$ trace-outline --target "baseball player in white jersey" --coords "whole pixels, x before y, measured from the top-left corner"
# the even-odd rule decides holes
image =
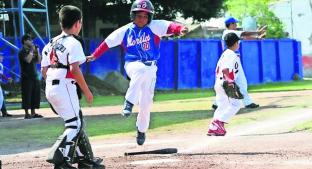
[[[82,25],[82,15],[80,9],[73,6],[68,5],[61,8],[59,13],[59,17],[62,33],[52,39],[44,48],[42,52],[42,59],[41,66],[42,74],[46,82],[46,97],[51,105],[53,111],[59,115],[65,121],[65,129],[63,134],[61,135],[53,146],[47,161],[54,164],[56,169],[71,168],[74,168],[71,163],[78,162],[78,168],[103,168],[104,166],[100,164],[103,159],[94,158],[90,143],[84,129],[84,123],[82,113],[80,107],[75,82],[79,85],[85,95],[87,101],[90,105],[93,100],[93,96],[86,83],[83,75],[80,70],[79,65],[85,62],[86,58],[84,54],[83,49],[79,41],[75,38],[80,32]]]
[[[139,104],[139,111],[136,124],[137,130],[137,145],[143,145],[145,140],[145,133],[148,129],[150,120],[150,110],[153,102],[154,90],[156,81],[157,61],[159,58],[159,50],[161,37],[174,34],[179,35],[187,32],[187,28],[182,25],[168,21],[162,20],[153,20],[154,8],[152,3],[148,0],[137,0],[133,2],[130,12],[132,22],[116,30],[108,36],[88,59],[91,61],[98,57],[110,48],[121,45],[125,51],[125,64],[124,66],[127,74],[131,80],[125,98],[124,108],[122,112],[123,116],[131,116],[133,105]]]
[[[229,33],[235,33],[239,38],[246,39],[261,39],[265,34],[265,30],[263,30],[267,27],[263,27],[261,30],[253,32],[247,31],[241,31],[237,30],[237,24],[235,24],[239,21],[233,17],[228,17],[225,21],[226,28],[223,33],[222,38],[222,39],[224,42],[224,37]],[[249,95],[247,90],[248,88],[247,80],[242,67],[240,72],[237,76],[236,84],[240,87],[240,90],[244,97],[243,102],[245,107],[248,108],[255,108],[259,107],[259,105],[254,103],[252,99]],[[213,109],[216,109],[217,107],[216,101],[212,106]],[[234,52],[239,56],[240,56],[239,50]],[[226,45],[223,43],[224,50],[225,48],[226,50]]]
[[[235,52],[239,47],[239,42],[240,38],[234,33],[228,33],[224,39],[226,44],[228,48],[223,52],[217,64],[216,71],[216,78],[214,87],[216,94],[216,102],[218,106],[214,113],[213,119],[209,127],[207,135],[212,136],[225,136],[226,132],[224,125],[224,123],[227,123],[231,117],[235,115],[240,109],[240,100],[228,97],[222,85],[224,81],[228,81],[228,83],[233,84],[238,79],[238,74],[242,71],[240,59]]]

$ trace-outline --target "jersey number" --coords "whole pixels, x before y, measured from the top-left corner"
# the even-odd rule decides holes
[[[144,42],[142,45],[143,49],[145,50],[149,50],[150,49],[150,45],[149,42]]]

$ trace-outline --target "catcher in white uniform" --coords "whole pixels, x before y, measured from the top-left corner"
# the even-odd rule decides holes
[[[52,39],[44,48],[42,52],[43,58],[41,64],[41,70],[46,82],[46,97],[51,105],[53,111],[63,119],[65,123],[65,130],[53,146],[48,158],[47,161],[54,164],[56,169],[75,169],[72,164],[76,162],[78,163],[78,168],[104,168],[104,166],[100,164],[103,160],[99,158],[94,158],[90,143],[84,129],[84,123],[82,113],[80,107],[75,83],[78,83],[85,96],[88,103],[91,104],[93,100],[93,96],[86,83],[83,75],[80,70],[79,65],[85,62],[86,58],[81,43],[74,37],[79,34],[82,24],[82,15],[79,8],[68,5],[62,8],[59,13],[59,17],[62,33]]]
[[[240,109],[240,100],[229,97],[226,93],[223,87],[224,81],[227,81],[229,84],[234,86],[234,84],[237,78],[237,75],[241,70],[242,72],[240,59],[235,52],[239,47],[239,42],[240,38],[234,33],[228,33],[224,38],[227,48],[223,53],[220,58],[217,64],[216,71],[216,77],[215,84],[214,88],[216,93],[216,101],[218,106],[214,113],[213,119],[209,127],[207,135],[212,136],[225,136],[226,132],[224,125],[224,123],[227,123],[231,117],[235,115]]]

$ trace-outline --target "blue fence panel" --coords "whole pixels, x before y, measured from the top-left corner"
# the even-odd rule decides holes
[[[107,74],[112,71],[120,71],[121,66],[121,57],[124,57],[121,50],[121,47],[116,47],[110,49],[93,62],[88,63],[89,65],[89,73],[90,73],[96,76],[101,79],[104,79]],[[103,40],[95,40],[90,42],[90,53],[91,53],[99,46],[102,41]],[[83,69],[87,69],[87,67],[83,67]]]
[[[215,70],[218,60],[222,53],[222,45],[220,40],[204,40],[202,41],[201,42],[201,88],[211,88],[214,86],[215,80]]]
[[[273,82],[278,80],[278,76],[279,77],[277,64],[278,62],[277,58],[278,58],[276,49],[277,45],[277,41],[275,40],[265,40],[261,42],[262,58],[262,68],[263,72],[262,76],[263,82]]]
[[[295,56],[294,54],[295,60],[295,73],[297,73],[302,80],[303,76],[303,66],[302,55],[301,42],[299,41],[295,41],[294,44]]]
[[[200,49],[199,51],[200,45],[200,41],[194,40],[179,40],[178,43],[178,89],[188,89],[195,88],[199,87],[200,73],[199,69],[200,65],[200,58],[199,60],[200,53]]]
[[[292,80],[293,75],[295,71],[294,68],[294,52],[293,45],[294,41],[289,39],[283,39],[278,41],[278,49],[279,57],[278,55],[279,60],[280,78],[281,81],[288,81]]]
[[[260,45],[259,41],[249,40],[247,41],[242,41],[241,44],[241,56],[242,64],[246,77],[248,84],[257,84],[261,82],[261,77],[262,71],[260,67],[261,67],[261,62],[260,58],[261,54]]]
[[[156,89],[181,89],[204,88],[209,88],[213,87],[215,78],[215,67],[222,52],[221,44],[221,40],[195,40],[184,40],[162,41],[160,49],[160,58],[158,62],[158,67]],[[260,41],[250,40],[241,42],[241,61],[249,84],[257,84],[262,82],[281,81],[287,81],[292,80],[294,73],[298,73],[300,77],[303,77],[302,55],[301,50],[301,43],[297,41],[289,39],[283,39],[281,40],[266,40]],[[83,71],[93,74],[102,79],[111,71],[118,71],[124,74],[123,69],[124,58],[123,53],[119,46],[108,51],[102,56],[95,61],[82,66]],[[3,64],[11,71],[19,75],[20,69],[17,52],[0,40],[0,51],[4,53],[4,59]],[[90,53],[94,51],[103,40],[89,40],[88,46]],[[7,40],[21,47],[20,40],[8,37]],[[36,39],[33,42],[38,44],[41,51],[44,45]],[[38,71],[40,71],[40,65],[38,65]],[[44,40],[48,43],[48,38]],[[15,76],[10,73],[13,78]]]
[[[158,66],[157,75],[156,88],[159,89],[172,89],[176,88],[176,79],[175,79],[177,72],[176,74],[175,68],[176,70],[177,59],[175,53],[175,47],[177,43],[176,41],[161,41],[160,48],[160,57],[157,64]]]

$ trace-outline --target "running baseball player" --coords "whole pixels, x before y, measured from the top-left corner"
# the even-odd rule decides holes
[[[46,82],[46,97],[51,105],[53,111],[59,115],[65,121],[65,129],[62,135],[58,139],[52,148],[47,161],[54,164],[55,169],[76,169],[71,165],[76,161],[78,164],[78,168],[104,168],[104,166],[100,164],[102,159],[94,157],[90,143],[85,131],[83,117],[80,107],[75,83],[78,83],[85,96],[88,103],[91,104],[93,100],[93,96],[86,83],[83,75],[80,70],[79,65],[85,62],[86,60],[81,44],[75,37],[79,34],[82,26],[82,14],[79,8],[68,5],[63,7],[62,7],[59,13],[59,21],[62,29],[62,33],[50,40],[50,41],[44,48],[42,52],[43,60],[42,58],[41,67],[42,75]]]
[[[233,17],[228,17],[225,21],[226,28],[223,33],[222,38],[223,41],[225,36],[225,35],[229,33],[235,33],[239,38],[246,39],[262,39],[265,35],[265,31],[266,27],[263,27],[259,30],[254,32],[246,31],[241,31],[237,30],[237,24],[238,20]],[[247,80],[242,67],[241,68],[242,71],[236,76],[238,76],[236,82],[237,84],[240,88],[240,90],[244,97],[243,102],[245,107],[248,108],[255,108],[259,107],[259,105],[254,103],[254,102],[250,96],[249,95],[247,90],[248,88]],[[213,109],[216,109],[218,105],[217,106],[216,101],[212,106]],[[240,55],[239,51],[235,51],[238,56],[240,56]],[[223,46],[225,50],[226,48],[225,44],[224,43]]]
[[[181,35],[187,32],[188,30],[185,26],[172,22],[164,20],[153,20],[154,10],[153,4],[148,0],[135,0],[131,6],[130,15],[132,22],[116,30],[106,38],[88,59],[91,61],[99,57],[110,48],[121,45],[125,51],[125,64],[124,66],[127,74],[131,80],[125,98],[124,107],[122,113],[125,117],[131,116],[133,105],[139,105],[139,111],[136,122],[137,132],[137,136],[136,140],[138,145],[143,145],[145,141],[145,134],[148,129],[150,120],[150,110],[153,102],[154,90],[156,81],[157,61],[159,58],[159,50],[161,37],[171,35]]]
[[[239,47],[239,42],[240,38],[234,33],[228,33],[224,38],[225,43],[227,48],[222,54],[217,64],[216,71],[215,69],[216,77],[215,82],[214,89],[216,93],[216,101],[218,106],[214,113],[213,119],[209,126],[207,136],[225,136],[226,132],[224,125],[224,123],[228,123],[229,119],[233,116],[239,111],[240,107],[240,100],[238,99],[232,98],[227,95],[225,90],[223,86],[225,80],[229,84],[234,86],[234,84],[238,78],[238,74],[242,71],[240,59],[235,52]]]

